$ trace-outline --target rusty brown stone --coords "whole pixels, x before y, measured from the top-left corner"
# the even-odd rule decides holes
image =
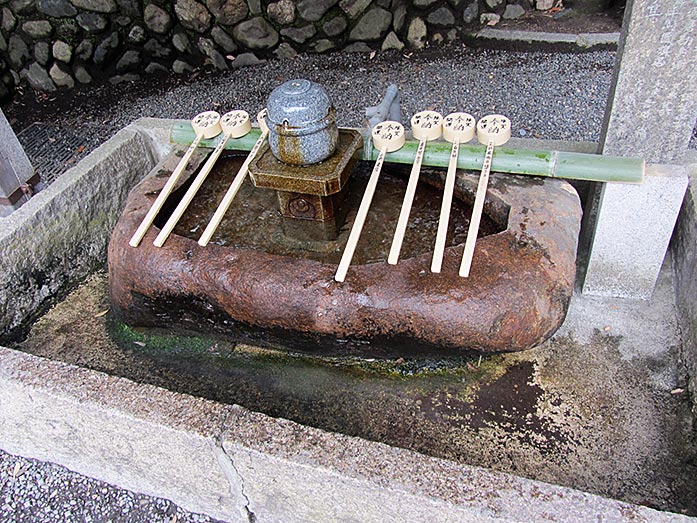
[[[366,355],[381,354],[378,341],[392,342],[395,352],[406,351],[408,346],[439,349],[453,354],[470,350],[485,352],[516,351],[530,348],[550,337],[563,322],[574,285],[576,248],[581,214],[579,199],[574,189],[565,181],[493,173],[484,211],[508,224],[505,231],[478,239],[469,279],[457,276],[463,245],[446,248],[441,274],[430,273],[430,253],[401,261],[394,267],[386,262],[352,266],[344,283],[334,281],[336,265],[211,244],[204,248],[193,240],[173,234],[161,249],[151,244],[159,230],[153,226],[138,248],[131,248],[127,242],[167,179],[150,176],[133,190],[111,239],[109,250],[109,281],[113,307],[127,323],[138,326],[174,327],[207,332],[239,334],[240,327],[268,333],[288,332],[302,339],[321,337],[320,350],[336,352],[331,340],[368,340],[376,343],[354,345],[351,352]],[[458,175],[455,197],[472,199],[477,180],[476,175]]]

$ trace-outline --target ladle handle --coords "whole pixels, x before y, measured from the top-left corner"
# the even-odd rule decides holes
[[[198,245],[205,246],[209,243],[212,236],[218,227],[245,179],[249,166],[261,147],[268,134],[268,128],[265,128],[254,145],[238,172],[206,228],[198,241]]]
[[[452,146],[449,163],[443,192],[443,196],[435,245],[431,267],[432,273],[439,273],[441,270],[447,235],[450,211],[451,210],[459,151],[460,140],[456,139],[452,142]]]
[[[403,202],[388,258],[388,263],[393,265],[397,264],[406,229],[418,182],[425,149],[427,141],[427,138],[422,138],[419,143],[415,156]]]
[[[220,156],[230,138],[230,134],[225,134],[204,165],[197,176],[168,220],[156,238],[153,243],[157,247],[162,247],[167,239],[186,210]]]
[[[129,246],[136,247],[139,245],[161,208],[172,191],[189,162],[191,157],[202,139],[204,134],[199,133],[186,151],[158,196],[129,242]]]
[[[466,241],[462,260],[459,272],[459,276],[468,278],[470,270],[482,213],[486,195],[495,144],[493,140],[490,140],[487,145],[484,161],[479,181]]]
[[[334,278],[338,282],[343,282],[345,278],[363,228],[378,181],[387,151],[387,146],[383,145],[381,148],[370,177],[360,205],[350,234],[336,273]]]

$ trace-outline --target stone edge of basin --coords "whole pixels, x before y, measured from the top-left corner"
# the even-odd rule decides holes
[[[9,453],[55,462],[79,473],[149,495],[167,498],[186,509],[231,522],[269,522],[354,521],[370,522],[425,521],[527,522],[544,520],[550,513],[563,522],[607,521],[612,522],[692,522],[696,519],[617,501],[575,490],[431,457],[416,452],[317,429],[254,412],[235,405],[226,405],[0,347],[0,447]]]
[[[463,35],[466,44],[476,47],[513,48],[519,49],[524,48],[530,50],[577,51],[616,50],[618,46],[620,32],[600,33],[581,33],[577,34],[501,29],[486,27],[477,31]]]

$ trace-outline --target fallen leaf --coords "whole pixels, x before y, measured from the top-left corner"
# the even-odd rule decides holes
[[[109,309],[106,309],[94,315],[95,318],[99,318],[105,316],[109,311]]]
[[[146,345],[146,343],[139,341],[134,341],[133,343],[141,347],[145,347]]]
[[[610,326],[605,326],[604,329],[604,331],[608,332],[608,331],[612,330],[612,327]]]
[[[75,152],[78,154],[82,153],[85,149],[85,147],[86,146],[82,145],[81,146],[77,148]]]
[[[373,59],[376,55],[376,51],[374,50],[372,51],[371,52],[369,56],[370,59]]]
[[[469,361],[465,363],[467,367],[470,371],[476,371],[477,369],[477,367],[470,362]]]
[[[686,391],[682,388],[676,388],[672,390],[669,392],[673,395],[676,395],[684,393]]]

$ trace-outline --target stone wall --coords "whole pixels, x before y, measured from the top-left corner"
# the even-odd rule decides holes
[[[107,77],[113,83],[136,80],[144,75],[170,73],[185,74],[201,66],[223,69],[252,64],[264,58],[291,58],[300,52],[355,51],[418,48],[458,39],[466,27],[486,23],[490,15],[508,17],[522,16],[526,9],[551,7],[551,0],[149,0],[0,0],[0,99],[22,81],[43,92],[88,83]]]

